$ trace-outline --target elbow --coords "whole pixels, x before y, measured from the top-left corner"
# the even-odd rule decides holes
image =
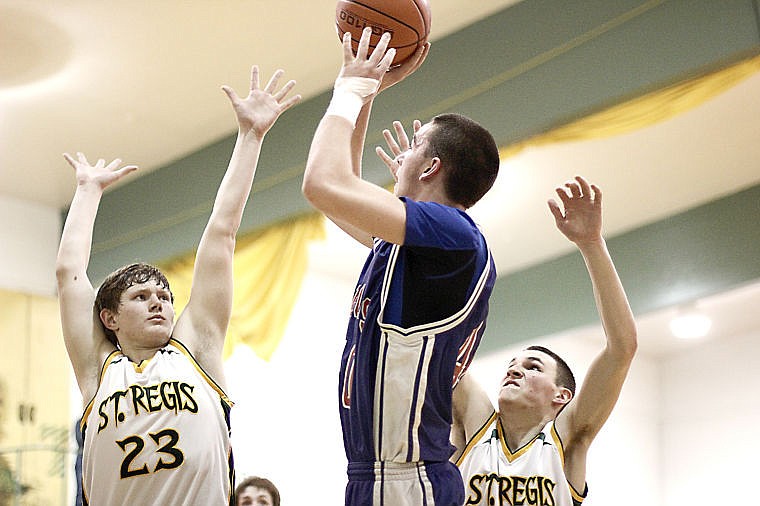
[[[307,201],[314,207],[321,211],[325,211],[329,200],[329,196],[330,186],[325,177],[320,178],[313,175],[321,173],[318,169],[308,166],[302,184],[302,192]]]
[[[318,192],[317,184],[314,180],[315,178],[310,176],[308,170],[304,176],[301,189],[304,196],[313,206],[314,202],[314,199],[317,198]]]
[[[630,361],[634,358],[638,348],[638,344],[637,331],[635,325],[632,328],[625,332],[626,333],[622,336],[620,350],[626,359]]]
[[[74,265],[70,262],[66,261],[59,256],[56,261],[55,266],[55,271],[56,279],[59,285],[66,280],[70,278],[75,270]]]
[[[78,283],[81,279],[86,279],[86,266],[84,269],[80,266],[70,261],[63,261],[59,258],[56,262],[55,266],[56,284],[59,296],[65,287]]]

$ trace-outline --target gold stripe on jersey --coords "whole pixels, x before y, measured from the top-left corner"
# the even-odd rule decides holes
[[[483,436],[490,426],[494,421],[497,415],[498,414],[494,411],[491,415],[481,427],[474,435],[469,441],[466,445],[464,450],[457,460],[456,462],[457,468],[461,465],[467,455],[480,441]]]
[[[86,421],[89,416],[92,409],[95,398],[102,382],[108,365],[111,363],[116,356],[121,354],[120,350],[116,349],[109,354],[102,364],[97,387],[94,394],[88,403],[83,412],[83,414],[80,420],[80,431],[84,430],[86,425]]]
[[[550,433],[553,440],[558,451],[563,468],[565,467],[564,446],[562,441],[556,429],[556,424],[552,422]],[[588,488],[586,484],[583,494],[579,493],[568,480],[566,480],[572,497],[578,504],[582,503],[586,496]]]
[[[553,422],[550,431],[551,436],[555,443],[555,445],[558,450],[561,462],[564,468],[565,463],[564,450],[564,446],[560,437],[556,429],[556,424]]]
[[[514,452],[511,452],[506,443],[506,439],[500,418],[497,422],[497,428],[498,438],[505,456],[510,463],[512,462],[527,452],[531,446],[538,438],[541,433],[536,434],[530,441]],[[560,456],[562,455],[560,451]]]

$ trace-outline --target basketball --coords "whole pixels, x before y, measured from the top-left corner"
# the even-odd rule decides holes
[[[391,34],[389,48],[396,48],[396,54],[391,66],[397,66],[412,55],[418,47],[426,42],[430,32],[431,18],[431,11],[427,0],[339,0],[336,7],[336,27],[340,40],[347,31],[351,33],[353,50],[355,55],[362,32],[365,27],[371,27],[372,31],[369,48],[370,54],[385,31]]]

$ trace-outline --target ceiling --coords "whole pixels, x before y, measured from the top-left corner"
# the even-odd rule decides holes
[[[81,151],[93,158],[119,158],[140,165],[143,173],[164,165],[234,132],[234,120],[219,85],[227,84],[239,90],[246,89],[250,66],[257,62],[266,76],[281,66],[297,83],[297,91],[307,99],[330,87],[340,63],[339,44],[333,24],[335,0],[226,1],[138,0],[127,2],[23,0],[0,2],[0,196],[56,208],[68,206],[74,189],[72,173],[60,153]],[[580,173],[605,190],[605,234],[612,235],[649,223],[760,182],[760,144],[757,139],[760,105],[760,76],[755,76],[698,108],[646,129],[609,139],[556,145],[529,151],[505,161],[495,189],[471,211],[484,228],[502,273],[540,262],[570,250],[566,240],[556,231],[544,202],[553,196],[553,187]],[[435,40],[519,0],[431,0],[433,19],[431,39]],[[346,275],[345,258],[354,254],[338,240],[330,256],[336,275]],[[739,300],[732,300],[732,307],[758,307],[759,290],[745,290]],[[733,315],[743,326],[760,324],[758,311],[746,311]]]
[[[334,80],[342,58],[334,24],[335,0],[224,1],[210,0],[136,0],[128,2],[25,0],[0,0],[0,118],[0,168],[0,194],[59,208],[67,206],[73,193],[73,179],[60,153],[81,151],[93,157],[119,158],[139,165],[143,171],[154,169],[234,132],[234,119],[220,86],[226,84],[240,90],[247,90],[251,64],[258,64],[266,77],[279,67],[298,83],[297,90],[305,99],[325,91]],[[515,0],[480,0],[466,3],[459,0],[433,0],[432,40],[441,37],[515,2]]]

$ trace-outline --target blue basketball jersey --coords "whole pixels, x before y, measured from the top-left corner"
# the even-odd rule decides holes
[[[471,362],[485,328],[489,299],[496,276],[494,263],[482,234],[468,215],[457,209],[431,202],[417,202],[403,198],[407,211],[405,243],[401,246],[376,239],[356,286],[341,365],[339,384],[340,413],[348,462],[446,462],[454,451],[449,440],[452,417],[452,389]]]

